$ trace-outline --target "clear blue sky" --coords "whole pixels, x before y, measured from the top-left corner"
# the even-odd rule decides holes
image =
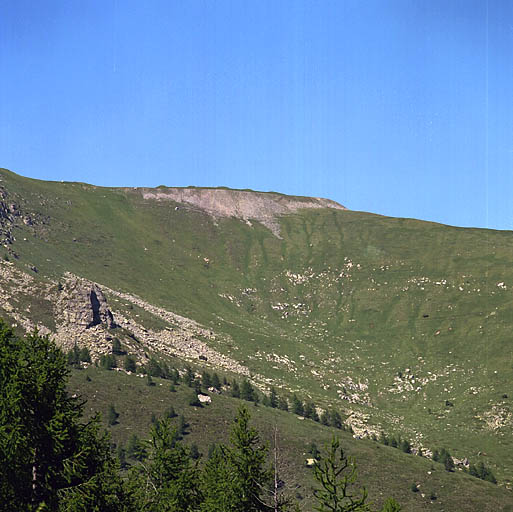
[[[334,0],[135,1],[127,0],[0,0],[0,166],[30,177],[57,180],[78,180],[105,186],[218,185],[333,198],[352,209],[437,221],[455,225],[513,229],[513,3],[509,0]]]

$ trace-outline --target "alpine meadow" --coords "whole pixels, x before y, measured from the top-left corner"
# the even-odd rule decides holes
[[[511,232],[458,227],[352,211],[331,200],[224,188],[106,188],[83,183],[37,181],[0,169],[0,278],[1,486],[3,510],[133,510],[206,511],[297,510],[512,511],[513,434],[513,358],[512,346],[513,282]]]

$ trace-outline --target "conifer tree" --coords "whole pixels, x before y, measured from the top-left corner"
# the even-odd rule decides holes
[[[150,512],[195,512],[202,501],[199,484],[199,471],[196,462],[192,461],[189,450],[181,444],[177,443],[176,432],[169,420],[158,420],[152,428],[148,445],[148,458],[146,462],[134,468],[130,476],[130,488],[136,498],[138,509]]]
[[[278,397],[276,393],[276,391],[274,387],[271,387],[269,398],[270,403],[270,407],[275,408],[279,407],[278,406]]]
[[[231,388],[231,396],[235,398],[240,398],[240,389],[238,384],[237,381],[234,380],[232,383]]]
[[[250,382],[246,379],[245,378],[242,382],[240,390],[240,395],[243,400],[250,401],[255,401],[255,391],[253,387]]]
[[[338,439],[333,438],[331,444],[327,449],[327,455],[321,456],[314,466],[314,477],[321,486],[314,490],[314,495],[317,502],[315,509],[320,512],[362,512],[370,510],[366,503],[368,494],[364,487],[360,488],[356,485],[357,476],[355,459],[345,455]]]
[[[217,373],[215,373],[212,375],[211,386],[218,390],[221,390],[221,383]]]
[[[304,413],[304,409],[303,404],[299,399],[295,393],[294,394],[292,398],[292,412],[297,415],[302,417]]]
[[[14,512],[42,510],[92,510],[91,503],[99,510],[111,511],[122,510],[124,498],[122,484],[117,473],[117,465],[110,452],[108,436],[100,433],[99,418],[95,417],[87,422],[82,422],[83,406],[78,398],[69,397],[66,388],[68,373],[65,355],[46,337],[41,337],[35,334],[20,338],[14,335],[13,331],[0,320],[0,502],[3,509]]]

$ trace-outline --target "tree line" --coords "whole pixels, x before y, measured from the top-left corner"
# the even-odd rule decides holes
[[[200,464],[200,457],[182,442],[179,430],[174,427],[169,417],[155,419],[149,439],[130,449],[143,451],[138,462],[123,472],[117,458],[111,451],[108,434],[101,429],[98,415],[86,422],[83,417],[84,403],[78,398],[69,395],[66,389],[68,374],[67,357],[51,340],[35,334],[19,337],[0,319],[0,502],[4,510],[38,512],[133,512],[137,511],[158,512],[251,512],[299,510],[299,505],[288,495],[278,472],[278,451],[274,451],[274,462],[269,460],[269,451],[256,429],[251,426],[249,411],[242,405],[233,423],[229,444],[218,444],[213,447],[208,460]],[[337,439],[333,439],[325,454],[320,454],[313,470],[318,486],[315,492],[315,511],[371,511],[366,490],[356,483],[356,464],[343,451]],[[384,512],[400,511],[400,506],[390,498],[380,510]]]

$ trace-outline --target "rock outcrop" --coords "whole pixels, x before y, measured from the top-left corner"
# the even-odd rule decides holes
[[[62,313],[64,322],[75,326],[80,329],[88,329],[98,325],[110,328],[116,327],[112,313],[107,304],[106,298],[98,285],[83,279],[76,278],[67,280],[62,290],[61,296],[59,298],[59,309]]]

